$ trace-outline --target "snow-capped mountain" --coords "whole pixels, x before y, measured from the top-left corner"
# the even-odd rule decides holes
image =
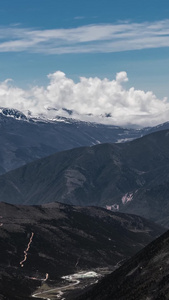
[[[25,114],[18,110],[11,108],[0,108],[0,113],[5,116],[10,117],[14,117],[12,118],[18,119],[27,120],[27,118]]]
[[[0,151],[0,174],[5,173],[5,172],[18,167],[32,161],[49,155],[56,152],[82,146],[88,146],[101,143],[109,142],[111,143],[128,138],[135,138],[142,133],[135,130],[124,129],[116,126],[105,125],[79,121],[71,118],[71,111],[67,118],[59,115],[56,112],[55,118],[49,120],[42,115],[32,118],[31,114],[25,114],[15,109],[7,108],[0,108],[0,140],[1,144]]]
[[[30,113],[25,114],[18,110],[10,108],[0,108],[0,140],[1,144],[0,151],[0,175],[8,171],[16,168],[34,160],[47,156],[56,152],[83,146],[90,146],[102,143],[119,143],[129,141],[142,136],[151,132],[169,128],[169,122],[152,128],[135,129],[133,128],[126,128],[110,125],[100,124],[72,119],[72,112],[64,108],[62,109],[65,114],[65,116],[59,114],[58,109],[50,108],[54,117],[50,119],[46,119],[45,115],[39,115],[36,117],[32,117]]]

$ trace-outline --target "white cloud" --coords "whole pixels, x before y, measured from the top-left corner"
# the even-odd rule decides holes
[[[73,18],[76,20],[81,20],[85,19],[85,16],[77,16]]]
[[[122,51],[164,47],[169,47],[169,19],[165,20],[153,22],[134,23],[126,22],[115,24],[95,24],[73,28],[65,29],[57,29],[39,30],[27,28],[9,27],[0,27],[0,52],[11,52],[28,51],[34,53],[55,54],[100,52],[104,53],[113,52],[118,52]]]
[[[42,114],[48,118],[54,118],[58,115],[64,116],[68,116],[67,112],[62,110],[62,107],[73,111],[72,117],[88,121],[94,121],[100,123],[112,124],[125,126],[131,124],[135,124],[141,126],[149,126],[161,123],[169,120],[169,104],[166,98],[159,100],[151,91],[146,92],[132,88],[126,89],[124,84],[128,79],[125,71],[116,74],[116,79],[111,81],[106,78],[102,80],[98,77],[92,78],[81,77],[79,82],[75,83],[72,79],[66,77],[64,73],[59,71],[48,75],[49,83],[47,87],[43,87],[35,86],[27,90],[16,87],[10,79],[0,83],[0,106],[14,108],[24,112],[31,111],[33,117]],[[57,110],[59,111],[53,110],[51,108],[59,109]],[[108,119],[105,115],[109,115]]]

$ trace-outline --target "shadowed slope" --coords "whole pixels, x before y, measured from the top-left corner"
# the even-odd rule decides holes
[[[11,203],[30,204],[39,204],[57,201],[65,203],[85,206],[90,205],[104,206],[111,205],[120,211],[138,214],[162,223],[168,226],[169,222],[168,216],[169,212],[169,206],[168,202],[169,192],[168,186],[169,178],[169,130],[154,133],[128,143],[122,144],[104,144],[91,147],[83,147],[61,152],[29,164],[4,175],[0,176],[0,200]]]
[[[36,286],[41,284],[45,279],[47,273],[49,277],[49,283],[52,287],[59,279],[61,282],[61,276],[70,274],[82,270],[90,270],[93,268],[99,268],[106,267],[111,270],[121,261],[131,256],[163,232],[163,228],[138,216],[110,212],[103,209],[94,207],[82,208],[56,203],[33,207],[27,206],[15,206],[10,204],[0,203],[0,242],[1,246],[0,265],[0,294],[5,295],[8,299],[13,300],[15,295],[16,296],[26,300],[26,296],[33,292]]]
[[[118,300],[131,300],[135,299],[140,300],[155,300],[159,299],[161,300],[165,300],[169,299],[169,274],[168,270],[169,264],[169,230],[165,234],[153,242],[136,255],[129,260],[122,266],[117,270],[110,275],[107,276],[90,291],[86,294],[81,296],[76,300],[111,300],[109,299]]]

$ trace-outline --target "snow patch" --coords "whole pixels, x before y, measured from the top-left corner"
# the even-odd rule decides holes
[[[122,200],[123,205],[125,205],[127,203],[132,201],[133,199],[133,194],[131,191],[130,193],[126,193],[122,198],[121,200]]]
[[[85,271],[69,275],[67,275],[60,278],[65,279],[69,281],[70,281],[78,279],[91,278],[99,277],[101,276],[97,273],[93,271],[87,272],[83,272]]]
[[[126,138],[122,139],[118,139],[116,143],[123,143],[134,140],[134,138]]]
[[[112,205],[106,205],[106,209],[112,211],[119,211],[119,205],[118,204],[114,204]]]

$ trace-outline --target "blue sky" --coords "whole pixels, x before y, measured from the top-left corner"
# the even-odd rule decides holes
[[[68,78],[72,79],[75,83],[79,81],[79,77],[98,77],[101,79],[107,78],[111,80],[115,79],[116,73],[123,71],[127,72],[128,78],[125,83],[126,88],[134,87],[145,92],[152,91],[158,98],[169,97],[169,91],[168,87],[169,79],[169,4],[168,0],[120,0],[116,1],[112,0],[24,0],[0,0],[0,80],[1,82],[9,78],[13,78],[15,86],[26,89],[34,85],[45,86],[50,82],[46,75],[59,71],[64,72]]]

